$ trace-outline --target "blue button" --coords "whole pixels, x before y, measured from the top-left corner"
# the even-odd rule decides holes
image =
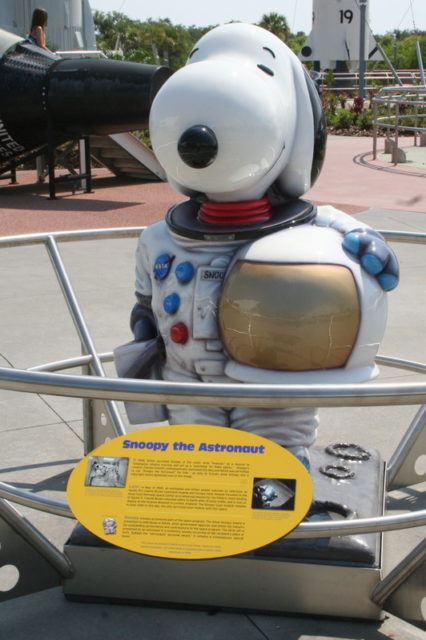
[[[166,253],[158,256],[155,261],[153,271],[155,279],[159,280],[163,280],[169,274],[173,260],[174,260],[175,256],[171,256]]]
[[[178,264],[175,270],[176,278],[182,283],[186,283],[190,281],[193,277],[194,273],[194,267],[190,262],[186,261]]]
[[[166,312],[170,314],[175,314],[178,309],[180,305],[180,296],[176,293],[172,293],[164,298],[163,303],[163,307]]]

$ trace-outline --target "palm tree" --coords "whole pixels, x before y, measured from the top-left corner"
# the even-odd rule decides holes
[[[290,34],[290,30],[288,25],[287,20],[284,16],[274,12],[263,15],[258,25],[258,26],[262,27],[271,32],[285,42]]]

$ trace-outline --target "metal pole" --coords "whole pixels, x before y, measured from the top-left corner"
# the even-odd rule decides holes
[[[96,376],[104,377],[105,375],[102,365],[84,318],[65,268],[56,243],[53,236],[48,236],[46,246],[53,267],[66,301],[73,321],[81,342],[84,354],[89,354],[91,357],[90,365]],[[109,399],[105,405],[117,436],[124,435],[126,431],[115,403]]]
[[[376,160],[377,156],[377,138],[378,126],[377,122],[378,112],[377,103],[373,98],[373,160]]]
[[[359,63],[359,91],[358,93],[360,97],[365,98],[365,37],[366,15],[367,0],[360,0],[360,40]]]
[[[372,601],[381,606],[385,603],[389,596],[412,574],[413,570],[418,568],[425,562],[426,556],[426,542],[423,540],[377,585],[373,590],[371,597]]]
[[[385,52],[378,41],[377,40],[376,45],[377,47],[384,60],[388,66],[392,73],[397,83],[401,86],[403,86],[403,83],[399,76],[396,70]]]
[[[0,504],[2,499],[4,499],[24,506],[51,514],[72,519],[76,519],[68,506],[67,502],[58,500],[42,495],[37,495],[29,491],[23,490],[12,485],[0,481]]]
[[[421,479],[421,473],[415,473],[415,462],[421,455],[423,449],[422,442],[426,444],[426,405],[423,405],[418,411],[399,444],[396,448],[387,466],[387,490],[391,491],[397,488],[414,484]]]
[[[419,41],[417,39],[416,44],[416,50],[419,67],[419,68],[421,83],[424,86],[426,83],[424,69],[423,65],[422,54]]]
[[[70,562],[67,557],[58,550],[39,530],[25,518],[11,505],[5,499],[0,499],[0,516],[23,538],[46,559],[47,562],[63,577],[71,577],[73,574],[73,569]]]
[[[86,141],[86,137],[78,140],[79,156],[79,164],[80,174],[87,174],[87,164]],[[80,183],[80,189],[87,191],[87,180],[83,179]]]
[[[392,149],[392,161],[395,166],[398,164],[398,155],[399,133],[399,104],[398,102],[395,106],[395,143]]]
[[[54,128],[50,118],[49,117],[48,124],[48,164],[49,186],[49,199],[56,199],[55,174],[55,141]]]

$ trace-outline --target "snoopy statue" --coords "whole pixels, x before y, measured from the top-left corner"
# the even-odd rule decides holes
[[[279,38],[259,27],[238,22],[216,27],[202,37],[191,51],[187,64],[167,80],[154,99],[150,115],[150,133],[154,151],[172,186],[189,198],[171,207],[164,219],[148,227],[140,236],[136,259],[136,304],[130,317],[135,343],[147,345],[157,355],[162,379],[170,381],[224,383],[309,384],[365,381],[376,375],[375,357],[386,326],[386,293],[398,284],[398,266],[395,256],[380,234],[331,206],[318,207],[300,197],[309,190],[321,171],[327,134],[317,89],[299,60]],[[319,422],[315,408],[282,408],[278,409],[201,407],[166,405],[169,424],[203,424],[227,426],[261,435],[287,448],[309,468],[309,447],[313,444]]]

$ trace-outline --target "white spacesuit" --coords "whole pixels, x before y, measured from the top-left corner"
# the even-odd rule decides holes
[[[172,185],[191,199],[173,206],[165,220],[150,226],[142,233],[137,251],[136,284],[137,302],[130,321],[137,342],[160,336],[165,349],[161,377],[174,381],[288,383],[293,382],[361,381],[375,376],[374,358],[384,330],[386,317],[386,290],[397,286],[397,260],[380,236],[332,207],[318,208],[298,198],[309,189],[321,169],[325,144],[325,127],[317,92],[297,58],[277,37],[254,25],[230,24],[212,30],[197,43],[186,66],[173,75],[155,97],[150,118],[150,131],[154,149]],[[195,423],[228,426],[261,435],[283,445],[305,462],[319,423],[315,409],[230,409],[168,405],[170,424]]]
[[[170,233],[164,221],[153,225],[142,235],[138,249],[136,290],[140,294],[152,297],[152,308],[167,355],[162,371],[163,378],[167,380],[196,382],[236,382],[224,373],[228,358],[224,351],[219,330],[217,314],[218,303],[227,269],[236,251],[244,241],[225,243],[221,242],[209,243],[207,247],[201,242],[194,242]],[[317,421],[316,410],[306,409],[255,409],[208,407],[193,407],[182,405],[167,405],[170,424],[199,423],[233,427],[259,434],[287,447],[309,447],[314,440]],[[158,257],[164,265],[160,280],[152,277],[154,265],[159,265]]]

